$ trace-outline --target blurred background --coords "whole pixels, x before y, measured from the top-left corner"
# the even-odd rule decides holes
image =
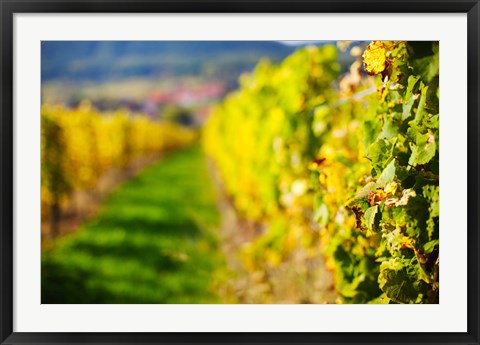
[[[63,104],[70,108],[78,106],[81,101],[87,100],[99,111],[123,109],[146,114],[153,118],[174,120],[189,125],[197,125],[202,123],[208,115],[209,106],[238,87],[238,78],[242,73],[250,72],[262,58],[278,63],[300,47],[309,44],[323,45],[328,42],[294,41],[277,42],[269,41],[233,41],[229,42],[213,41],[165,41],[161,42],[149,41],[43,41],[42,46],[42,104]],[[338,58],[344,68],[353,61],[351,55],[345,52]]]

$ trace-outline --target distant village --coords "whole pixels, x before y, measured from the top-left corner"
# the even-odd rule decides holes
[[[120,109],[126,109],[132,112],[145,114],[155,119],[168,119],[189,126],[197,126],[202,124],[208,116],[209,110],[213,104],[223,98],[229,89],[225,82],[211,81],[198,85],[177,85],[167,90],[160,89],[151,91],[142,101],[126,98],[113,99],[101,98],[91,100],[91,104],[97,109],[101,111],[108,111]],[[68,106],[74,108],[78,106],[81,100],[73,98],[68,101]]]

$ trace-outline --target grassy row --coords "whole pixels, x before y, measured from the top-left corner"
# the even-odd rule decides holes
[[[55,240],[50,249],[43,250],[42,265],[42,303],[213,303],[218,302],[211,288],[213,273],[223,265],[223,259],[217,250],[217,240],[210,229],[216,226],[219,219],[214,191],[209,179],[205,163],[199,148],[190,148],[171,155],[150,167],[136,177],[118,188],[107,200],[96,219],[89,222],[74,234]]]

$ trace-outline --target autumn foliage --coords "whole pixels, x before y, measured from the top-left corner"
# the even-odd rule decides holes
[[[438,303],[439,281],[439,69],[437,42],[408,42],[372,41],[360,53],[347,74],[341,75],[337,48],[332,45],[302,48],[277,66],[263,60],[252,74],[242,76],[239,90],[229,95],[215,110],[204,131],[204,146],[219,172],[226,191],[239,215],[244,219],[261,225],[262,233],[242,248],[241,256],[244,267],[260,283],[267,285],[282,275],[282,268],[294,262],[308,272],[310,260],[321,255],[332,273],[339,303]],[[307,302],[322,303],[321,297],[314,296]],[[266,293],[259,301],[269,301]],[[298,282],[288,281],[293,287]]]

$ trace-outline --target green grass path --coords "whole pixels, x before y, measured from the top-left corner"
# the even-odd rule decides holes
[[[97,218],[88,222],[75,233],[56,240],[51,249],[42,253],[42,303],[219,303],[211,287],[216,272],[222,269],[224,260],[217,246],[217,240],[213,230],[218,225],[219,219],[214,189],[207,171],[206,163],[199,148],[189,148],[170,155],[148,168],[137,176],[118,187],[104,203]]]

